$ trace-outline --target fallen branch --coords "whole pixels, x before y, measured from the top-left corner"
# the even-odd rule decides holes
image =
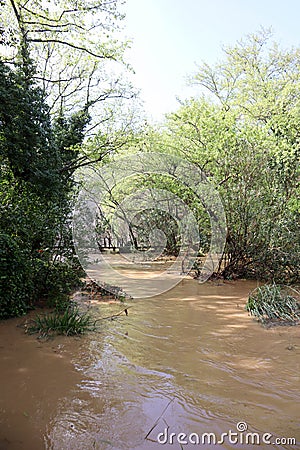
[[[114,318],[118,317],[124,312],[127,317],[128,315],[128,309],[132,306],[129,306],[125,308],[118,313],[116,314],[114,314],[110,316],[100,318],[95,321],[95,323],[101,320],[105,320],[109,319],[113,320]]]

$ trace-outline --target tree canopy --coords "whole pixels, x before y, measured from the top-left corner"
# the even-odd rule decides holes
[[[11,0],[2,4],[0,25],[1,41],[0,76],[0,169],[1,173],[0,190],[1,203],[0,220],[1,252],[1,297],[0,319],[24,313],[39,299],[46,298],[50,303],[58,301],[68,293],[71,286],[79,280],[80,269],[73,247],[71,232],[71,221],[74,196],[77,190],[74,173],[77,168],[101,160],[116,151],[127,142],[134,120],[129,106],[125,114],[122,102],[134,99],[135,93],[125,79],[126,65],[123,60],[123,53],[127,44],[118,40],[116,36],[123,17],[118,10],[119,2],[72,1],[56,2],[25,1]]]
[[[189,81],[196,89],[201,88],[202,95],[183,101],[178,110],[168,116],[164,125],[141,136],[139,146],[146,151],[150,147],[156,151],[175,154],[199,167],[216,187],[222,198],[227,220],[227,231],[226,246],[218,270],[219,274],[226,277],[250,277],[286,282],[296,282],[299,278],[299,254],[300,248],[299,221],[300,205],[299,201],[300,121],[300,49],[281,50],[277,44],[272,42],[270,31],[262,30],[249,36],[232,47],[226,47],[224,60],[212,67],[206,64],[201,65]],[[177,194],[190,203],[197,212],[199,228],[206,252],[210,239],[210,225],[200,201],[184,188],[177,189]]]

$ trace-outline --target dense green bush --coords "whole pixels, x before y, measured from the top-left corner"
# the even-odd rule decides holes
[[[1,295],[0,302],[0,319],[3,319],[24,314],[31,307],[33,290],[32,274],[26,256],[22,251],[13,238],[3,233],[0,233],[0,291]]]
[[[66,262],[58,262],[47,266],[46,268],[47,272],[44,279],[45,280],[41,296],[45,298],[49,307],[54,307],[61,310],[64,306],[69,304],[68,298],[71,291],[75,288],[79,288],[82,284],[80,277],[84,275],[84,273],[82,269],[70,261]]]
[[[51,307],[65,302],[70,291],[79,283],[80,271],[74,257],[70,222],[74,184],[72,172],[63,169],[75,160],[78,154],[78,145],[83,138],[83,130],[89,118],[87,114],[77,113],[67,119],[61,117],[53,121],[42,93],[33,80],[34,69],[29,58],[24,67],[24,61],[13,71],[0,61],[0,224],[0,277],[0,318],[6,318],[23,314],[39,300],[46,300]]]

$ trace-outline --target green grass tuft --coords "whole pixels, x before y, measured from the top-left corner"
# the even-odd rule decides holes
[[[300,305],[299,301],[300,295],[297,291],[290,288],[273,284],[271,285],[267,284],[257,288],[250,293],[246,306],[246,310],[253,316],[257,317],[258,321],[264,324],[271,323],[279,325],[289,325],[298,324],[300,321]]]
[[[88,331],[95,331],[95,322],[88,313],[81,313],[77,307],[70,306],[63,312],[56,311],[45,315],[37,315],[33,320],[32,326],[28,327],[28,332],[32,334],[37,333],[46,336],[53,334],[69,335],[74,335],[83,334]]]

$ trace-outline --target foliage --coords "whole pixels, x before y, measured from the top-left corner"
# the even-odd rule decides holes
[[[71,291],[82,286],[82,282],[79,278],[85,275],[81,267],[76,265],[74,259],[70,259],[69,261],[46,265],[46,270],[43,287],[40,290],[40,297],[45,298],[48,307],[53,307],[59,310],[63,310],[65,306],[69,306],[69,295]]]
[[[76,335],[83,334],[88,331],[91,331],[95,329],[95,323],[88,313],[81,313],[77,307],[68,306],[62,313],[57,311],[56,312],[44,315],[37,315],[32,324],[28,329],[28,333],[38,333],[44,336],[48,336],[51,334]]]
[[[73,204],[77,189],[73,172],[80,167],[101,161],[124,145],[128,138],[130,126],[134,120],[131,112],[126,115],[122,113],[122,102],[135,96],[131,86],[123,80],[123,72],[127,67],[122,58],[128,43],[117,39],[123,17],[119,10],[119,1],[110,2],[89,0],[83,1],[65,0],[61,2],[26,1],[12,0],[1,4],[0,31],[0,177],[0,233],[4,242],[2,255],[1,318],[22,314],[40,299],[45,299],[49,305],[62,308],[71,289],[78,285],[82,272],[75,254],[71,232],[71,221]]]
[[[12,175],[20,180],[28,182],[37,189],[47,189],[47,182],[52,174],[50,172],[54,161],[50,156],[50,149],[49,144],[51,140],[50,120],[48,112],[40,91],[32,81],[28,80],[22,70],[14,72],[11,70],[0,60],[0,74],[1,78],[0,91],[0,116],[1,120],[0,139],[0,154],[2,161],[12,170]]]
[[[14,316],[18,316],[26,313],[31,306],[33,287],[33,282],[30,271],[27,264],[26,254],[24,254],[13,238],[4,233],[0,233],[0,290],[1,294],[0,307],[0,319],[5,319]]]
[[[41,0],[30,0],[25,3],[19,0],[12,0],[2,5],[0,26],[2,31],[2,56],[7,61],[14,61],[19,57],[18,48],[28,48],[30,53],[36,64],[36,72],[33,76],[40,81],[43,91],[52,110],[60,113],[68,111],[74,112],[74,108],[84,104],[93,107],[98,103],[110,98],[126,96],[127,88],[122,81],[118,68],[123,62],[123,54],[128,44],[119,39],[119,31],[123,17],[119,10],[119,0],[113,1],[84,0],[79,2],[74,0],[65,0],[58,2],[51,0],[46,3]]]
[[[2,238],[2,279],[1,318],[23,314],[39,298],[44,296],[51,280],[52,291],[47,293],[51,296],[55,292],[60,296],[61,286],[64,286],[64,293],[70,286],[66,266],[71,267],[73,257],[69,219],[72,206],[71,201],[71,190],[74,184],[70,176],[65,176],[60,172],[64,164],[66,148],[58,145],[48,112],[47,106],[44,102],[41,91],[32,80],[27,79],[21,67],[13,72],[0,61],[1,78],[0,83],[0,153],[1,159],[0,198],[1,202],[0,217],[0,230]],[[78,144],[78,135],[74,129],[70,131],[66,126],[65,135],[74,144]],[[72,150],[69,150],[69,160],[72,161]],[[73,270],[73,278],[78,277]],[[65,262],[67,257],[69,263]]]
[[[25,3],[18,0],[12,0],[3,4],[0,20],[0,30],[2,37],[0,44],[0,54],[5,62],[21,65],[28,78],[38,83],[44,102],[48,105],[56,129],[58,142],[63,136],[67,160],[61,173],[69,175],[78,167],[100,161],[127,142],[129,130],[135,127],[137,121],[134,109],[136,102],[136,92],[127,78],[127,74],[131,69],[124,61],[124,53],[129,44],[119,36],[124,16],[120,11],[122,0],[107,1],[87,0],[82,1],[66,0],[59,2],[51,0],[46,3],[40,0],[30,0]],[[69,144],[61,128],[76,136],[79,145]],[[34,64],[34,69],[28,63],[30,58]]]
[[[169,255],[178,255],[182,241],[182,230],[180,226],[180,220],[186,215],[187,210],[192,211],[196,219],[207,226],[207,231],[209,235],[209,216],[205,211],[201,200],[197,197],[192,189],[182,185],[172,172],[172,166],[169,173],[160,173],[159,159],[157,165],[157,172],[149,173],[146,165],[143,173],[124,178],[111,189],[107,189],[105,185],[101,188],[103,193],[101,204],[101,212],[97,229],[98,236],[108,235],[112,230],[114,235],[121,241],[127,237],[125,248],[129,247],[134,250],[147,250],[148,257],[154,252],[162,250]],[[208,239],[202,232],[200,237],[201,251],[208,248]],[[128,237],[123,229],[119,234],[118,227],[118,219],[123,220],[128,228]],[[141,135],[136,140],[136,145],[140,146]],[[150,144],[150,139],[148,135],[146,143]],[[153,145],[154,150],[160,148]],[[123,160],[122,167],[126,164]],[[146,190],[147,195],[143,196]],[[118,158],[114,158],[117,163]]]
[[[300,279],[299,264],[300,253],[299,200],[300,118],[300,54],[298,49],[283,51],[270,42],[269,32],[263,30],[259,33],[250,36],[233,47],[225,49],[226,59],[214,67],[203,64],[191,81],[195,86],[200,85],[209,91],[209,95],[183,102],[178,110],[170,115],[154,146],[159,151],[163,150],[177,154],[199,167],[215,185],[222,197],[226,214],[228,230],[225,252],[219,270],[226,277],[251,277],[287,283],[295,282]],[[209,239],[209,223],[199,214],[200,229]]]
[[[200,169],[222,197],[227,223],[226,246],[217,272],[226,278],[247,277],[286,283],[294,283],[300,280],[300,211],[299,207],[300,147],[300,54],[299,49],[281,50],[276,43],[272,43],[270,31],[263,29],[232,46],[225,48],[225,59],[213,67],[204,64],[200,66],[191,81],[194,86],[204,88],[207,95],[183,101],[177,111],[168,115],[166,122],[160,127],[155,128],[147,127],[121,149],[120,153],[156,152],[176,155]],[[158,189],[167,193],[161,196],[156,209],[145,203],[143,213],[133,214],[136,210],[135,202],[126,203],[126,217],[121,217],[129,226],[129,237],[133,248],[149,246],[151,230],[158,229],[167,235],[167,252],[177,255],[180,242],[172,208],[162,212],[163,203],[171,202],[172,194],[181,199],[192,211],[198,222],[201,239],[201,252],[207,252],[211,236],[211,226],[208,212],[203,202],[192,190],[178,182],[169,174],[149,174],[145,166],[145,174],[126,178],[109,192],[100,205],[106,231],[114,225],[112,217],[124,214],[123,202],[131,196],[134,200],[143,189]],[[127,219],[134,216],[134,222]],[[99,226],[100,235],[104,230]]]
[[[300,322],[300,310],[299,293],[290,289],[274,284],[270,285],[266,284],[257,288],[250,293],[246,306],[246,310],[250,312],[250,314],[258,318],[258,321],[264,324],[270,322],[280,325],[298,323]]]

